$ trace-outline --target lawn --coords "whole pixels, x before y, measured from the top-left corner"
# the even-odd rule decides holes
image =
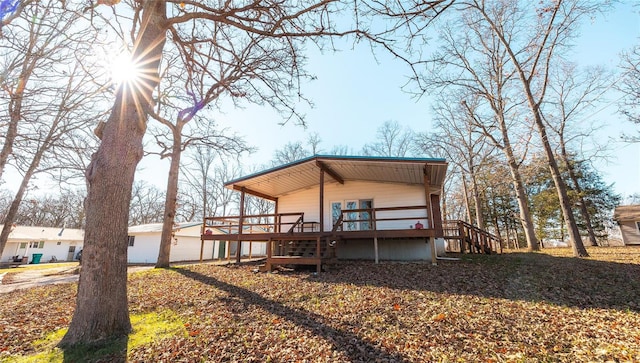
[[[501,255],[466,255],[457,261],[439,261],[437,267],[427,263],[342,263],[317,276],[311,272],[281,271],[273,274],[255,272],[256,265],[230,266],[194,265],[131,274],[129,282],[130,311],[135,330],[127,340],[115,342],[109,351],[62,351],[52,348],[62,335],[72,316],[76,284],[34,288],[0,296],[0,360],[11,362],[34,361],[66,361],[195,362],[532,362],[640,362],[640,248],[601,248],[589,248],[592,258],[574,259],[568,249],[545,250],[541,253],[512,252]]]

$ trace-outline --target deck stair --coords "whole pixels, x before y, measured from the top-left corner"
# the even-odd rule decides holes
[[[316,239],[310,240],[284,241],[281,243],[285,246],[286,255],[290,256],[309,257],[316,257]],[[327,245],[324,241],[320,241],[320,257],[328,257],[328,250]]]
[[[502,239],[487,231],[466,222],[459,220],[447,220],[443,222],[444,239],[449,240],[458,241],[459,252],[463,253],[467,252],[472,253],[483,253],[487,254],[502,253]]]

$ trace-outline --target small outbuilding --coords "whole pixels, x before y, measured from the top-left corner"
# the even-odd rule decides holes
[[[84,235],[84,231],[80,229],[74,229],[62,227],[55,228],[51,227],[27,226],[14,225],[8,237],[7,243],[0,259],[2,263],[10,262],[15,263],[38,263],[64,261],[73,261],[77,259],[78,252],[83,248]]]
[[[615,208],[614,217],[620,227],[621,237],[622,235],[622,241],[624,245],[640,245],[640,205],[628,205],[626,206],[619,206]]]
[[[229,258],[235,253],[235,245],[225,241],[219,241],[203,244],[201,240],[202,222],[186,222],[184,223],[177,223],[174,227],[172,235],[172,243],[170,255],[170,262],[198,261],[202,256],[202,260],[209,260]],[[128,263],[153,264],[157,262],[163,225],[159,222],[128,227]],[[250,246],[243,246],[243,255],[262,256],[266,255],[266,245],[263,243]],[[221,230],[215,229],[216,234],[223,233]],[[214,233],[210,228],[209,232],[204,233]]]

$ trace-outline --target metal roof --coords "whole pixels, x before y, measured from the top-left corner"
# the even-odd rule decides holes
[[[133,226],[128,227],[128,233],[132,234],[141,233],[157,233],[162,232],[163,223],[152,223],[148,224],[144,224]],[[173,228],[173,231],[178,231],[195,226],[201,226],[203,222],[184,222],[180,223],[176,223]]]
[[[76,229],[61,227],[50,227],[28,226],[22,226],[18,225],[13,228],[10,233],[8,239],[10,242],[27,241],[84,241],[84,231],[80,229]]]
[[[640,221],[640,205],[627,205],[625,206],[619,206],[615,208],[614,213],[614,220],[621,222],[632,221]]]
[[[226,183],[225,187],[236,190],[244,190],[250,194],[269,199],[274,199],[295,191],[315,186],[319,184],[321,170],[325,170],[325,183],[342,183],[355,180],[379,182],[409,184],[424,184],[425,172],[428,177],[434,194],[440,191],[446,175],[447,163],[444,159],[424,158],[407,158],[315,155],[298,161],[239,178]]]

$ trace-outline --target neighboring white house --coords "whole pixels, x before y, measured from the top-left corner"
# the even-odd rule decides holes
[[[205,241],[203,246],[201,239],[202,222],[191,222],[189,223],[180,223],[174,228],[169,262],[199,261],[202,246],[202,260],[223,259],[235,256],[235,242],[219,241]],[[155,223],[129,227],[128,232],[128,263],[140,263],[149,264],[156,263],[159,254],[162,223]],[[262,243],[256,243],[251,245],[251,256],[266,255],[266,245]],[[243,246],[243,255],[249,256],[249,244]]]
[[[78,253],[83,247],[84,231],[79,229],[42,227],[24,226],[15,226],[10,233],[8,239],[7,243],[1,257],[0,262],[12,262],[16,256],[20,259],[26,256],[29,263],[34,263],[34,254],[36,257],[35,261],[41,263],[53,261],[75,261]]]
[[[640,245],[640,205],[629,205],[625,206],[619,206],[615,208],[614,215],[614,219],[619,223],[623,244],[626,245]]]

